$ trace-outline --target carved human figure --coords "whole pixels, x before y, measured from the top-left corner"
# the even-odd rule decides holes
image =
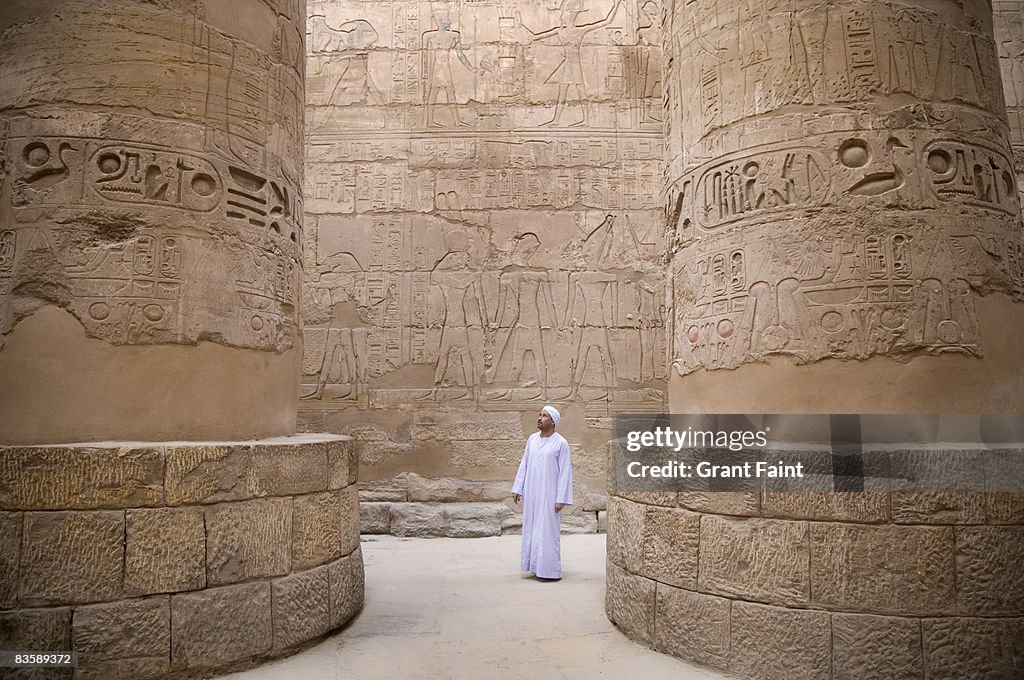
[[[546,269],[531,266],[530,261],[540,246],[540,241],[536,234],[528,231],[516,237],[511,264],[503,268],[499,281],[499,291],[496,316],[494,326],[511,329],[498,362],[497,383],[518,387],[540,386],[535,398],[545,398],[549,383],[548,359],[542,331],[556,326],[556,315]],[[532,363],[534,378],[522,383],[523,369],[528,363]],[[502,399],[511,395],[510,391],[495,396]]]
[[[480,279],[480,272],[469,270],[469,236],[461,230],[455,230],[446,234],[445,241],[448,250],[432,269],[430,282],[439,287],[443,296],[444,308],[443,324],[432,392],[424,398],[436,398],[439,388],[454,385],[467,387],[464,394],[452,398],[474,398],[481,373],[483,357],[478,355],[482,344],[482,331],[488,317],[485,310],[484,297]]]
[[[664,276],[660,274],[647,274],[637,282],[638,292],[638,301],[637,316],[640,340],[639,353],[641,382],[656,379],[659,375],[657,359],[660,355],[658,351],[665,325]]]
[[[437,118],[437,107],[443,91],[446,107],[449,112],[455,125],[461,127],[468,127],[469,123],[460,119],[455,105],[458,101],[455,85],[454,71],[457,64],[475,74],[483,73],[488,63],[482,60],[480,68],[473,66],[462,47],[460,31],[452,29],[450,19],[442,19],[437,29],[425,32],[422,39],[426,62],[427,105],[426,122],[427,127],[445,127]]]
[[[339,126],[344,118],[336,109],[358,102],[383,103],[385,99],[371,78],[369,64],[369,50],[377,42],[378,34],[370,23],[364,20],[355,20],[346,23],[336,29],[331,29],[336,37],[323,50],[330,52],[340,52],[339,56],[332,56],[316,63],[310,75],[314,77],[326,75],[330,78],[323,104],[329,107],[329,113],[322,126]]]
[[[640,47],[637,51],[638,74],[639,86],[636,93],[643,115],[641,122],[661,122],[661,65],[653,56],[661,49],[662,37],[658,5],[653,0],[649,0],[640,7],[648,23],[637,31],[638,43]]]
[[[577,24],[579,15],[584,12],[581,0],[562,0],[559,11],[559,24],[549,29],[536,32],[525,25],[517,11],[515,19],[537,40],[555,38],[562,49],[562,60],[542,82],[559,85],[558,97],[553,117],[543,125],[557,125],[568,103],[570,90],[574,90],[581,104],[581,120],[571,123],[570,126],[584,126],[588,124],[588,111],[589,99],[582,61],[581,48],[583,40],[588,33],[611,24],[623,0],[616,0],[605,18],[588,24]]]

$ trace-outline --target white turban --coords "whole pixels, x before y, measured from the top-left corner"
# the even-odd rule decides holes
[[[555,407],[550,405],[547,405],[542,408],[542,411],[548,413],[551,418],[553,422],[555,427],[557,427],[560,419],[560,413]]]

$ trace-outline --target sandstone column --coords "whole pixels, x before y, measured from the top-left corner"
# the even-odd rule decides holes
[[[670,403],[672,412],[769,413],[1014,413],[1024,405],[1024,383],[1017,345],[1024,334],[1024,269],[1020,209],[988,2],[946,4],[800,0],[678,0],[663,4],[666,64],[669,203],[675,232],[670,273],[674,308]],[[882,478],[874,493],[776,494],[760,489],[734,494],[649,494],[611,499],[609,506],[608,616],[630,634],[664,651],[751,677],[1011,677],[1022,672],[1014,650],[1024,625],[1024,590],[1012,567],[1024,554],[1020,497],[986,493],[920,495],[899,493]]]
[[[0,23],[0,145],[4,169],[0,194],[0,649],[80,652],[78,677],[129,678],[205,674],[292,651],[348,621],[362,605],[363,581],[356,488],[357,456],[346,436],[294,435],[301,349],[298,310],[302,233],[301,195],[305,8],[300,0],[48,1],[6,3]]]

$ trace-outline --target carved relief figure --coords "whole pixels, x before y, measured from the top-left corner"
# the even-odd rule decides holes
[[[473,67],[463,49],[461,42],[461,33],[457,30],[452,29],[450,20],[446,18],[440,21],[439,28],[423,33],[422,40],[426,64],[425,68],[427,93],[426,98],[427,110],[426,123],[427,127],[444,127],[443,123],[438,121],[436,112],[443,91],[446,107],[455,125],[461,127],[468,127],[469,123],[461,120],[456,109],[458,101],[453,70],[455,66],[453,61],[474,74],[482,73],[490,64],[485,60],[481,62],[481,68]]]
[[[581,119],[570,124],[570,126],[584,126],[588,124],[588,108],[589,99],[582,61],[581,48],[584,37],[590,32],[610,25],[623,0],[616,0],[605,18],[588,24],[577,24],[578,16],[585,11],[580,0],[562,0],[559,11],[559,25],[536,33],[524,24],[518,13],[515,15],[518,21],[537,41],[555,37],[562,50],[562,60],[542,82],[559,85],[559,91],[554,116],[543,125],[558,125],[569,100],[569,90],[575,90],[576,97],[581,103]]]
[[[331,56],[317,63],[309,75],[310,79],[330,80],[322,87],[326,95],[322,103],[330,107],[346,106],[357,102],[384,103],[384,98],[371,78],[369,66],[369,50],[377,42],[378,34],[370,23],[364,20],[353,20],[332,31],[330,41],[320,38],[319,47],[316,41],[318,23],[314,23],[314,51],[340,52],[339,56]],[[323,124],[338,127],[341,121],[334,117],[336,112],[332,110]]]

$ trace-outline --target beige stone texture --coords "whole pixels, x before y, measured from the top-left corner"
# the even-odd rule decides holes
[[[364,502],[403,502],[408,501],[408,479],[409,473],[403,472],[393,478],[373,480],[359,480],[359,499]]]
[[[337,492],[340,500],[341,522],[340,540],[341,544],[341,554],[345,555],[358,548],[360,528],[358,490],[355,483]]]
[[[890,519],[890,494],[886,492],[786,492],[779,493],[766,491],[763,498],[761,510],[762,516],[779,518],[844,521],[863,523],[876,523],[885,522]]]
[[[834,614],[831,619],[833,680],[861,680],[865,678],[899,678],[909,680],[923,680],[925,676],[920,620],[891,617]]]
[[[328,489],[339,489],[356,482],[358,478],[359,458],[358,448],[355,441],[348,439],[344,441],[336,441],[328,443],[328,461],[329,468]]]
[[[204,445],[173,447],[166,452],[166,500],[169,505],[240,500],[250,497],[250,485],[247,480],[251,469],[251,448],[242,444],[226,444],[222,445]]]
[[[651,644],[655,627],[655,608],[656,582],[630,573],[609,560],[607,564],[605,610],[609,620],[630,637],[645,644]]]
[[[329,463],[327,442],[313,442],[300,446],[261,444],[252,446],[252,468],[248,471],[250,475],[252,495],[257,497],[294,495],[324,491],[328,488]]]
[[[143,595],[201,589],[207,584],[206,564],[207,552],[204,512],[201,508],[157,508],[126,511],[126,549],[124,569],[126,595]]]
[[[330,597],[328,567],[324,566],[276,579],[272,582],[272,602],[273,646],[275,653],[316,638],[327,633],[330,627],[329,605]]]
[[[156,447],[137,448],[129,447],[19,447],[0,449],[0,508],[22,510],[85,509],[105,509],[153,506],[163,504],[163,453]],[[75,474],[69,476],[68,469],[75,469]]]
[[[21,538],[23,519],[22,513],[0,512],[0,609],[12,609],[16,606],[18,591],[18,572],[20,560]]]
[[[1024,616],[1024,527],[959,527],[955,529],[956,552],[955,556],[957,605],[959,614],[981,616]]]
[[[570,512],[563,511],[560,523],[560,534],[594,533],[598,532],[597,516],[596,512],[577,510]]]
[[[679,506],[695,511],[717,514],[740,516],[758,516],[761,511],[761,494],[749,492],[734,492],[728,491],[718,492],[686,491],[678,493],[678,502]]]
[[[641,569],[644,555],[642,541],[646,511],[645,506],[613,495],[608,501],[608,546],[607,550],[608,560],[621,568],[636,572]]]
[[[731,600],[659,584],[657,588],[653,644],[658,650],[705,665],[725,670],[730,666],[730,620]]]
[[[791,680],[796,677],[805,680],[829,680],[832,674],[830,646],[829,613],[800,610],[733,601],[730,620],[731,632],[730,671],[742,677],[754,680]]]
[[[342,501],[337,492],[327,492],[294,498],[292,526],[293,537],[291,565],[293,570],[298,571],[321,565],[338,558],[343,554],[342,522]],[[348,543],[350,539],[347,536],[344,542]]]
[[[328,565],[329,595],[329,625],[331,629],[337,628],[347,623],[359,612],[363,605],[365,580],[362,551],[358,547],[352,553]]]
[[[209,589],[193,593],[171,595],[171,665],[174,670],[208,668],[263,655],[271,651],[273,641],[271,584],[266,581]]]
[[[1024,36],[1024,11],[1019,0],[992,0],[995,39],[998,51],[1011,140],[1016,164],[1018,189],[1024,202]]]
[[[663,583],[695,591],[697,585],[701,515],[683,510],[647,507],[641,536],[642,562],[636,569],[637,573]]]
[[[20,555],[19,584],[19,603],[23,605],[70,604],[101,601],[119,598],[123,591],[124,541],[125,525],[124,512],[98,511],[94,512],[25,512]]]
[[[304,17],[298,3],[281,3],[276,10],[257,0],[240,0],[223,13],[190,3],[88,4],[60,1],[20,4],[0,44],[0,67],[8,76],[0,87],[5,206],[0,217],[0,335],[0,428],[7,443],[57,443],[125,438],[149,441],[211,438],[242,439],[294,432],[295,392],[301,359],[298,318],[301,290]],[[127,47],[111,55],[111,44]]]
[[[987,524],[1002,524],[1019,525],[1024,524],[1024,493],[990,492],[985,494],[985,511]]]
[[[404,503],[391,503],[390,508],[391,517],[390,522],[391,534],[398,536],[424,536],[441,535],[444,530],[444,518],[443,507],[438,504]]]
[[[809,603],[811,587],[808,563],[809,523],[762,519],[737,519],[706,515],[700,517],[699,575],[696,589],[705,592],[777,604],[804,605]]]
[[[207,584],[211,587],[260,577],[284,575],[290,572],[292,547],[292,500],[285,498],[246,501],[209,506],[205,510],[207,552]]]
[[[113,667],[108,667],[111,678],[131,680],[138,668],[168,671],[171,651],[171,623],[170,596],[151,597],[75,608],[72,626],[72,648],[79,653],[84,666],[92,668],[94,675],[98,674],[100,662],[121,662],[115,673]]]
[[[10,611],[0,611],[0,640],[5,650],[37,650],[58,651],[71,649],[71,626],[72,608],[51,608],[49,609],[26,609]]]
[[[1024,672],[1024,662],[1021,657],[1021,642],[1024,638],[1024,622],[1019,618],[965,618],[922,619],[923,642],[926,676],[929,680],[960,680],[964,678],[1017,678]]]
[[[391,503],[360,502],[359,506],[360,526],[360,534],[391,534]]]
[[[427,478],[411,473],[407,479],[408,500],[416,502],[474,502],[503,501],[510,497],[510,484],[504,481],[474,481],[448,477],[435,479]]]
[[[849,611],[911,615],[953,614],[956,610],[956,577],[954,573],[954,536],[952,527],[933,527],[865,526],[824,523],[812,523],[810,531],[811,590],[814,605]]]

